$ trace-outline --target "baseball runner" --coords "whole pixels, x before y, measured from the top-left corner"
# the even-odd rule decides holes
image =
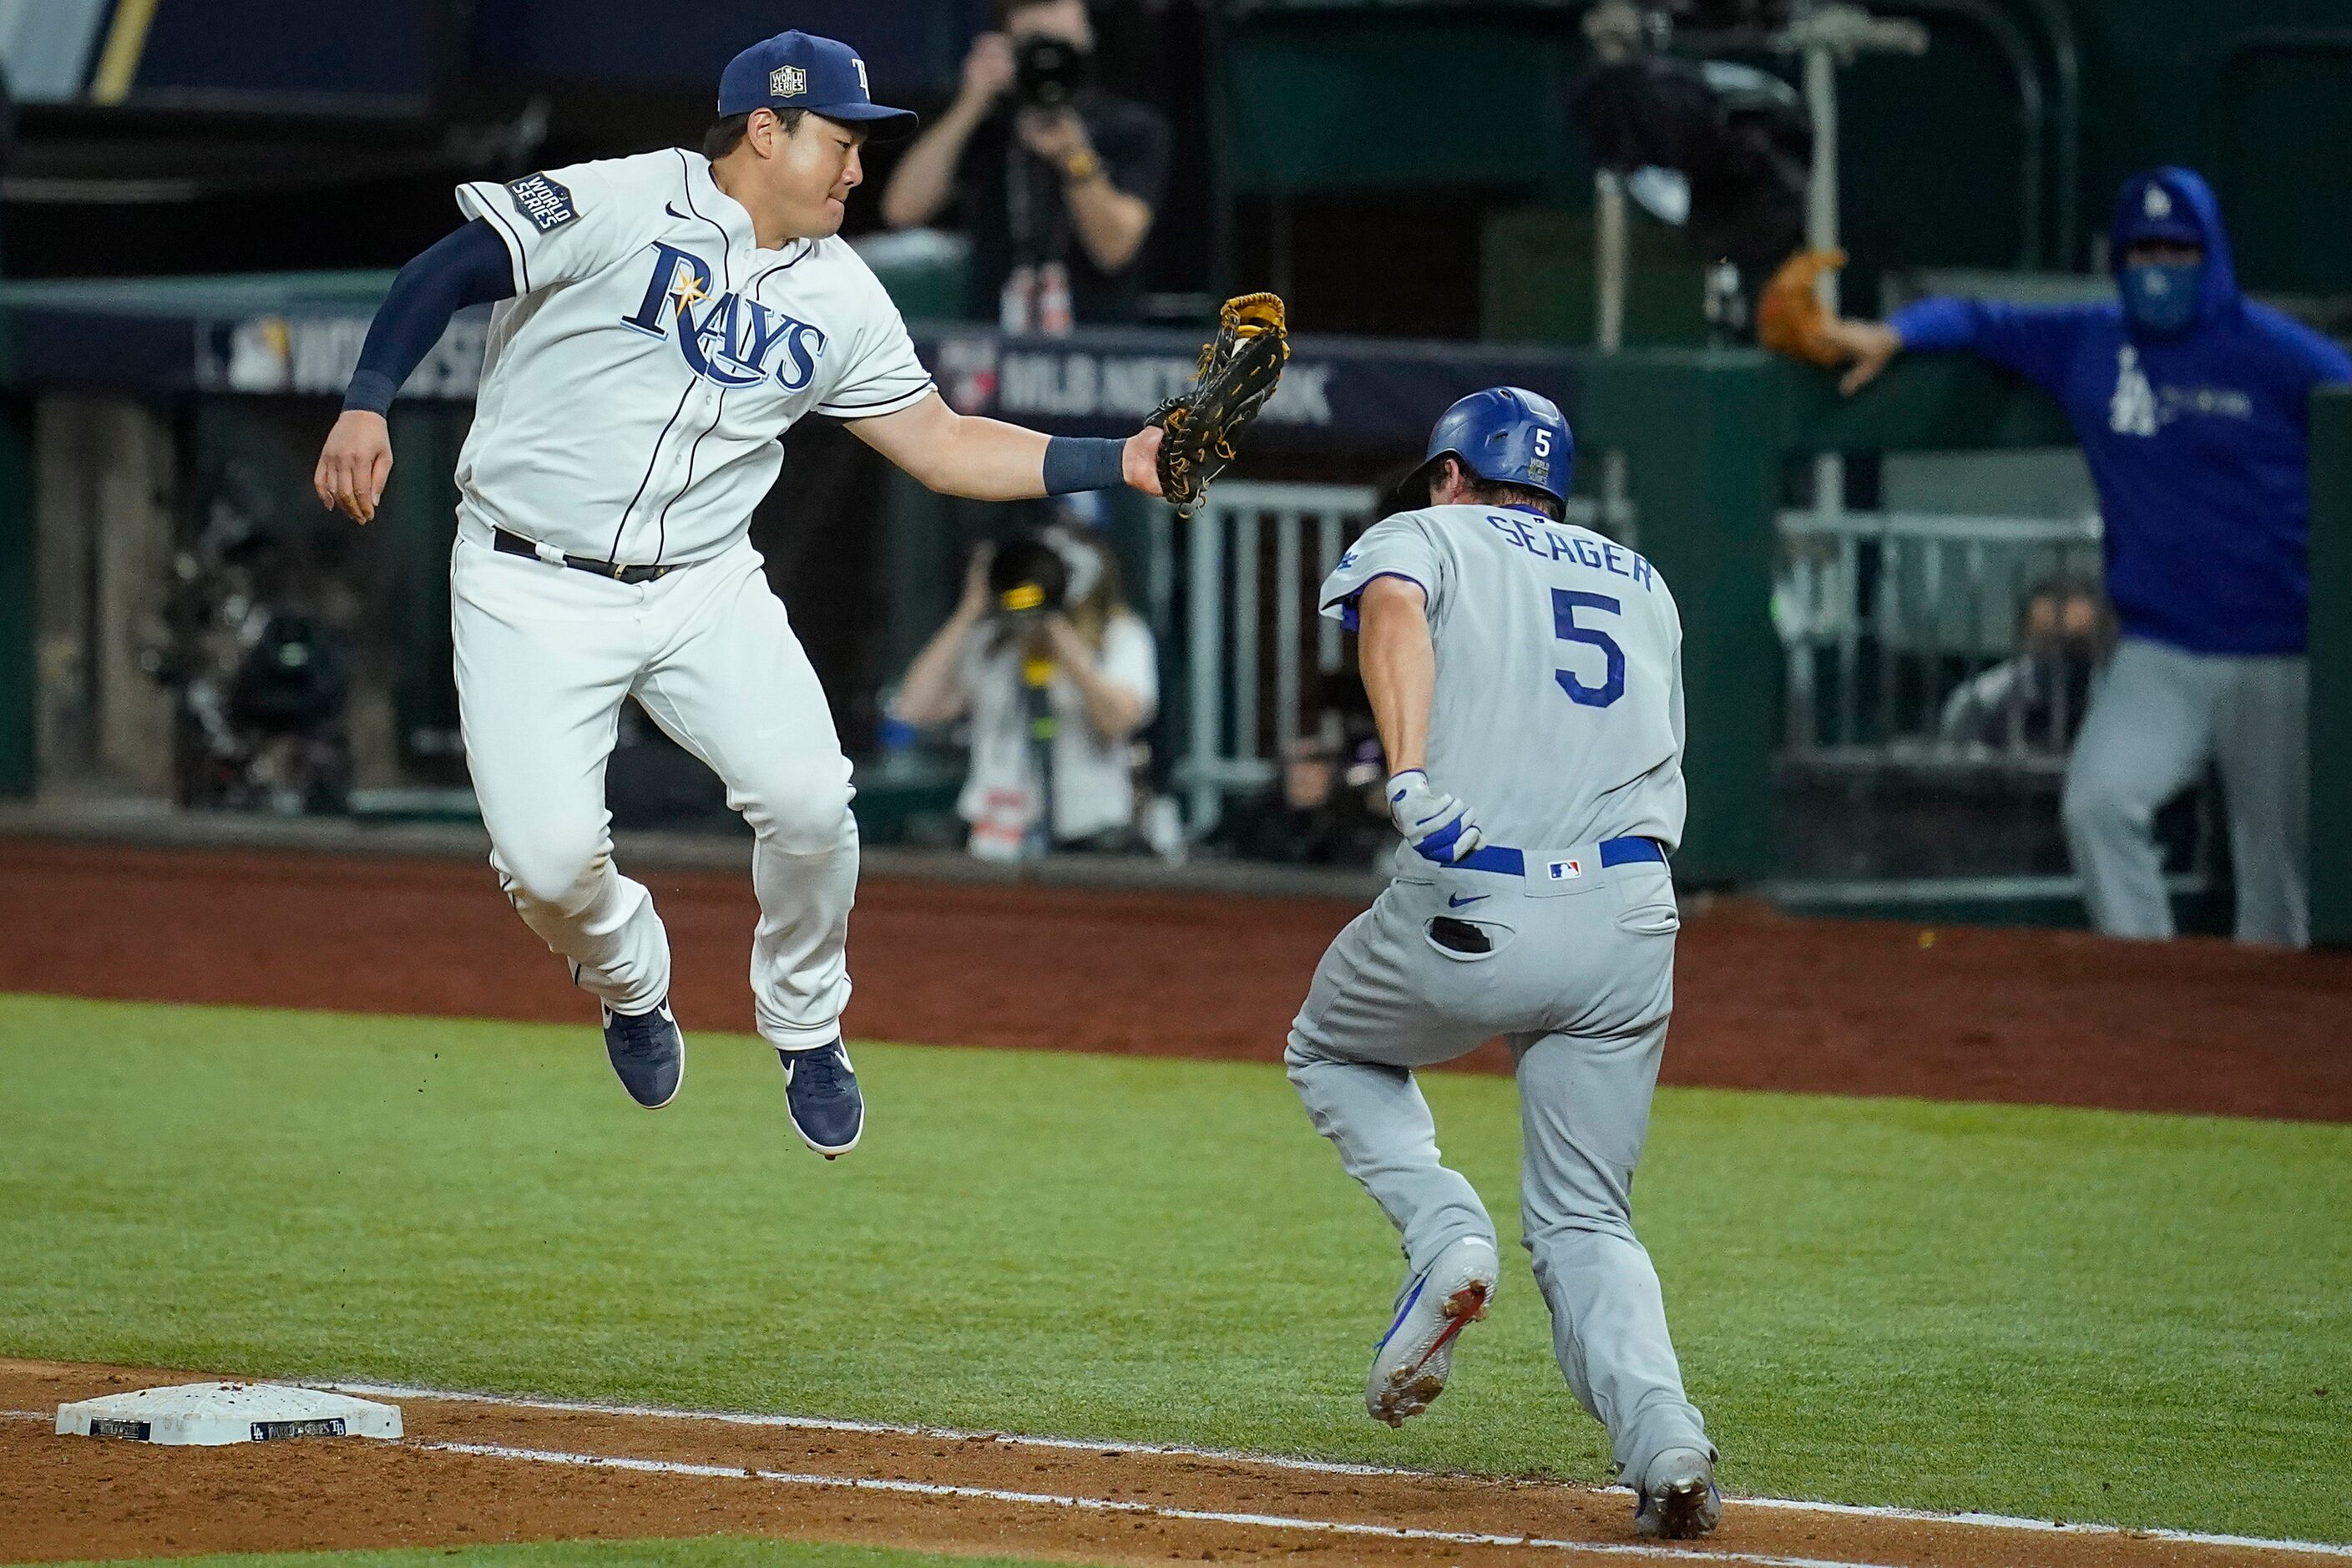
[[[1523,1229],[1567,1381],[1586,1410],[1607,1426],[1620,1475],[1637,1491],[1636,1531],[1648,1536],[1702,1536],[1717,1522],[1715,1451],[1682,1384],[1654,1268],[1630,1225],[1630,1184],[1643,1145],[1669,1015],[1677,910],[1667,862],[1685,818],[1680,622],[1668,587],[1643,556],[1560,520],[1572,462],[1572,434],[1554,404],[1506,386],[1463,398],[1439,420],[1412,487],[1426,487],[1427,505],[1389,517],[1364,534],[1321,586],[1320,610],[1360,630],[1360,666],[1391,770],[1386,793],[1402,843],[1391,886],[1334,941],[1289,1035],[1286,1064],[1316,1126],[1402,1233],[1406,1278],[1370,1372],[1367,1409],[1392,1426],[1425,1409],[1446,1384],[1456,1334],[1485,1313],[1500,1279],[1495,1226],[1469,1182],[1442,1163],[1430,1110],[1412,1074],[1503,1035],[1514,1056],[1524,1116]]]
[[[383,410],[461,306],[497,300],[475,422],[460,458],[451,591],[456,672],[467,754],[502,886],[519,913],[602,1004],[608,1058],[631,1096],[647,1109],[668,1104],[683,1079],[684,1042],[669,1005],[669,945],[647,890],[615,867],[603,784],[622,702],[633,697],[666,732],[717,772],[756,835],[751,868],[760,908],[750,963],[758,1028],[783,1062],[790,1119],[803,1139],[830,1159],[856,1146],[865,1110],[838,1024],[851,990],[844,952],[859,857],[849,774],[822,689],[747,536],[751,513],[781,468],[780,435],[810,412],[830,415],[928,487],[975,499],[1017,500],[1129,484],[1158,495],[1159,428],[1122,441],[1057,438],[950,411],[917,358],[899,314],[875,277],[838,235],[866,136],[908,133],[916,117],[870,101],[865,64],[843,43],[789,31],[746,48],[724,70],[714,124],[699,153],[677,148],[458,188],[466,225],[404,268],[378,315],[314,478],[321,501],[363,523],[373,516],[393,462]]]

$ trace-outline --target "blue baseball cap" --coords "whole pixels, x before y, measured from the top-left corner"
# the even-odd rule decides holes
[[[2129,177],[2119,191],[2110,235],[2118,265],[2122,251],[2135,244],[2154,241],[2208,248],[2210,238],[2189,194],[2167,177],[2171,171],[2159,168]]]
[[[738,54],[725,68],[720,79],[717,112],[724,118],[759,110],[804,110],[832,121],[863,128],[878,140],[891,140],[912,133],[919,121],[914,112],[872,103],[866,65],[847,45],[793,29],[758,42]]]

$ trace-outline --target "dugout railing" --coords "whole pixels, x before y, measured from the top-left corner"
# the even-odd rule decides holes
[[[1991,766],[2030,776],[2063,769],[2067,741],[2082,719],[2080,679],[2090,673],[2071,657],[2061,658],[2046,692],[2010,694],[2000,680],[2029,656],[2019,619],[2037,594],[2063,592],[2100,580],[2101,522],[2096,516],[2075,519],[1790,509],[1779,514],[1772,610],[1784,657],[1782,756],[1817,766],[1858,769]],[[1958,706],[1982,690],[1981,705]]]

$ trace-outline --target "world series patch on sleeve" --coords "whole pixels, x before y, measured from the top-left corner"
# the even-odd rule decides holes
[[[517,212],[543,234],[551,233],[574,221],[580,216],[569,188],[542,174],[534,174],[509,183],[506,185]]]

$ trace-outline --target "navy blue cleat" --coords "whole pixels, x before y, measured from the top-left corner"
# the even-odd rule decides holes
[[[617,1013],[608,1007],[603,1010],[604,1028],[609,1058],[617,1076],[636,1103],[648,1110],[658,1110],[673,1100],[683,1079],[684,1041],[666,998],[649,1012],[633,1015]]]
[[[810,1147],[831,1160],[856,1148],[863,1132],[863,1101],[854,1068],[840,1039],[819,1047],[799,1051],[778,1049],[786,1079],[788,1113],[793,1128]]]

